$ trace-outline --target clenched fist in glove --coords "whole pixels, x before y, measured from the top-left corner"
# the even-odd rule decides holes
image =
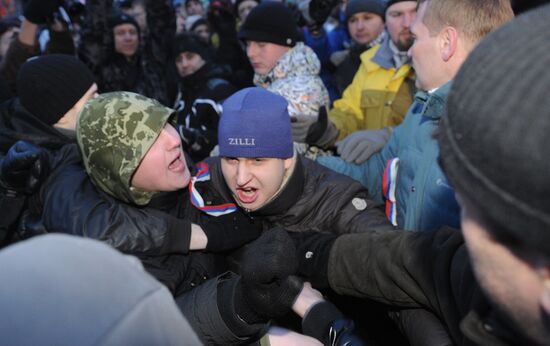
[[[230,250],[238,248],[260,236],[261,232],[261,224],[255,223],[253,219],[240,211],[236,211],[232,213],[212,218],[199,224],[208,238],[206,249],[214,252]]]
[[[297,268],[297,260],[293,241],[281,227],[267,231],[247,248],[243,257],[241,269],[242,297],[244,305],[247,309],[240,309],[239,315],[248,321],[280,317],[291,311],[293,305],[303,286],[303,282],[293,275]]]
[[[367,130],[357,131],[351,134],[342,140],[336,143],[337,152],[346,162],[360,164],[364,162],[374,154],[382,149],[389,139],[392,133],[392,129],[389,127],[388,127],[377,130]]]
[[[7,190],[29,194],[33,193],[40,185],[42,181],[49,171],[49,163],[46,151],[30,143],[23,141],[18,141],[10,148],[0,165],[0,186]]]

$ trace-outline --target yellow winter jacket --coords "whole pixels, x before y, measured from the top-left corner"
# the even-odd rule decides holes
[[[399,69],[382,67],[372,60],[382,45],[377,45],[361,54],[361,64],[352,82],[343,93],[342,98],[334,102],[333,108],[329,114],[330,119],[339,131],[338,141],[355,131],[366,129],[376,129],[401,124],[413,100],[414,94],[414,73],[409,63],[402,65]]]

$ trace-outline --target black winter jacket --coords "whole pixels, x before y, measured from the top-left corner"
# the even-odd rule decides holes
[[[0,159],[4,156],[13,144],[20,140],[24,140],[46,149],[57,150],[65,144],[69,143],[73,140],[52,127],[40,121],[38,117],[34,116],[22,107],[18,99],[14,98],[6,101],[0,104]],[[0,186],[0,208],[2,215],[0,222],[0,247],[1,247],[13,241],[17,227],[24,212],[28,207],[28,197],[26,194],[4,189]]]
[[[512,335],[511,331],[490,307],[473,274],[466,248],[460,231],[448,227],[435,232],[409,232],[401,231],[379,232],[375,231],[358,234],[343,235],[336,240],[330,252],[328,267],[328,279],[331,287],[338,293],[351,296],[370,299],[399,308],[424,308],[434,313],[445,325],[455,345],[493,345],[526,344],[516,335]]]
[[[135,255],[144,263],[144,267],[154,276],[169,288],[174,295],[179,295],[210,277],[219,273],[224,268],[218,269],[216,260],[212,254],[205,255],[200,252],[188,253],[191,233],[191,222],[198,222],[206,216],[190,205],[186,189],[170,193],[158,194],[146,208],[127,204],[115,199],[96,188],[89,178],[82,165],[79,151],[76,145],[69,145],[59,151],[52,163],[53,170],[41,188],[38,201],[34,203],[41,212],[41,228],[19,231],[27,233],[20,236],[23,238],[36,235],[37,231],[58,232],[87,237],[105,242],[122,252]]]

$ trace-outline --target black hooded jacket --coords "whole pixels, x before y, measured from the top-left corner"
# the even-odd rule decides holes
[[[190,155],[194,162],[202,161],[209,156],[211,151],[217,144],[217,131],[222,102],[237,90],[226,78],[227,72],[221,67],[208,62],[194,73],[188,76],[180,78],[178,88],[178,94],[174,103],[174,107],[177,112],[177,123],[184,150]]]

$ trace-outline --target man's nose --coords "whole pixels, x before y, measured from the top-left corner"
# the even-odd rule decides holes
[[[407,13],[403,15],[402,22],[403,27],[407,28],[411,28],[410,27],[415,17],[415,14],[413,13]]]
[[[165,127],[162,131],[164,134],[168,139],[168,143],[169,149],[173,149],[179,147],[181,144],[181,139],[177,130],[173,128],[169,130]]]
[[[237,166],[237,185],[239,186],[243,186],[247,183],[249,182],[251,174],[247,166],[246,162],[240,160]]]

